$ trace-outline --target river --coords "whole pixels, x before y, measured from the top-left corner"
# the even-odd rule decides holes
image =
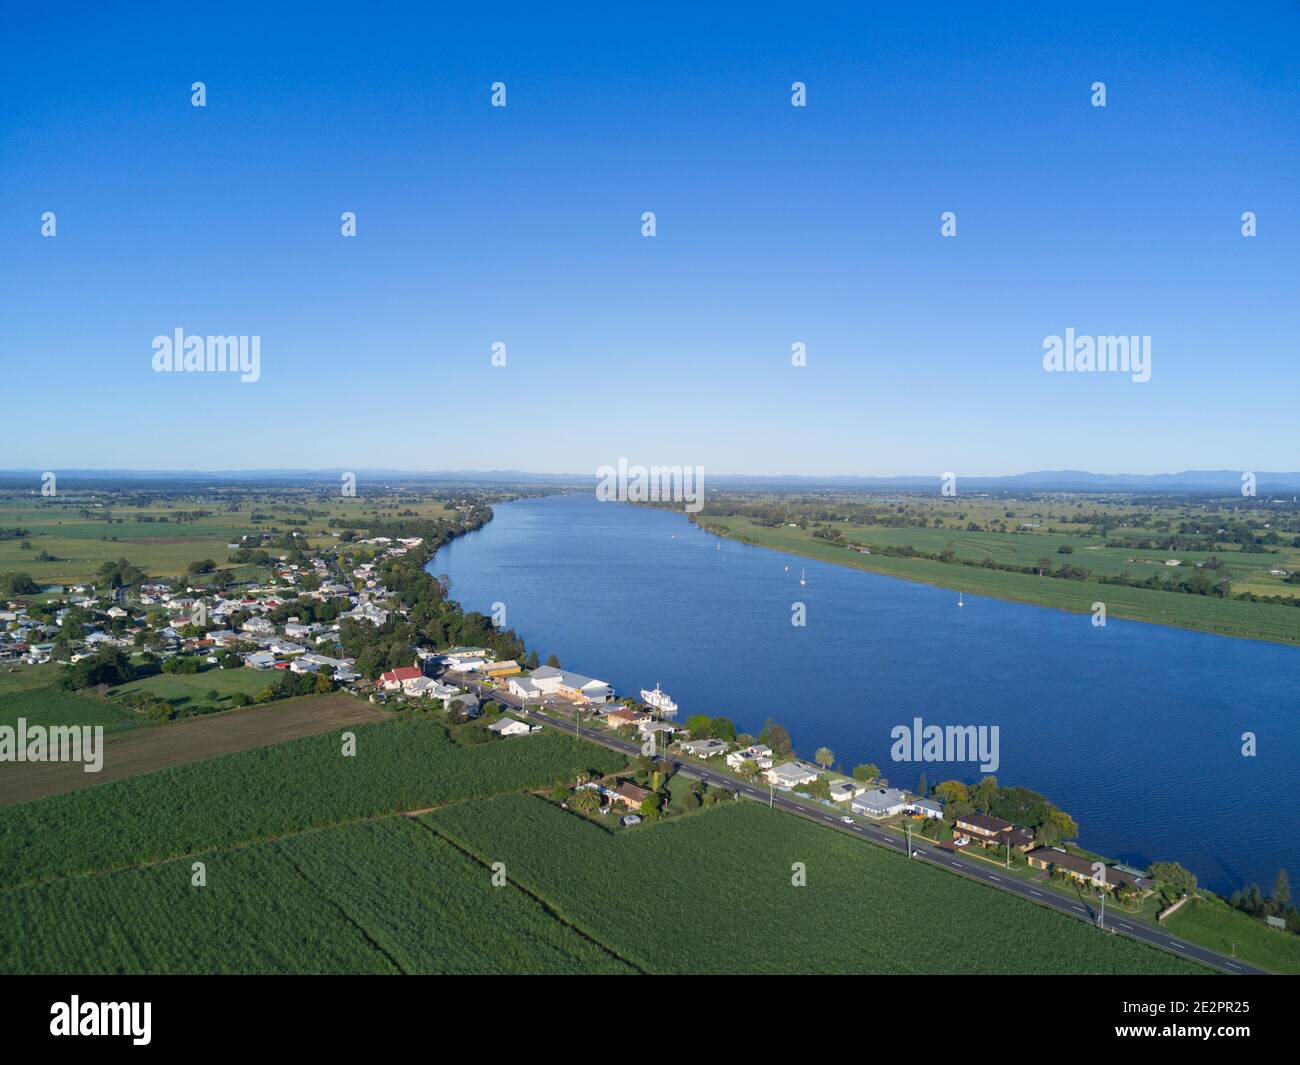
[[[586,494],[525,499],[498,506],[490,524],[443,547],[428,567],[451,577],[453,598],[486,614],[503,603],[507,621],[543,659],[555,652],[564,667],[609,681],[621,696],[660,684],[680,705],[680,719],[696,713],[727,716],[755,735],[769,716],[788,728],[803,758],[828,745],[843,768],[874,761],[895,786],[913,787],[923,770],[930,781],[979,778],[976,764],[891,762],[891,729],[920,717],[925,724],[999,727],[999,782],[1038,790],[1076,818],[1083,846],[1140,867],[1154,860],[1178,860],[1221,894],[1254,881],[1267,893],[1280,866],[1300,873],[1297,807],[1300,761],[1299,649],[1111,618],[1105,628],[1092,626],[1090,617],[965,594],[961,608],[955,592],[720,539],[693,526],[680,514],[597,500]],[[1242,755],[1244,732],[1257,736],[1257,756]],[[806,625],[791,625],[795,602],[805,604]]]

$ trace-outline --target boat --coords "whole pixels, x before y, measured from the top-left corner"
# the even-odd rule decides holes
[[[800,581],[799,582],[801,586],[806,586],[806,570],[801,569]]]
[[[672,716],[676,714],[678,709],[677,705],[667,694],[662,691],[657,681],[655,690],[641,690],[642,701],[647,705],[658,711],[662,716]]]
[[[964,606],[963,597],[963,593],[959,591],[959,600],[958,604],[959,608]]]

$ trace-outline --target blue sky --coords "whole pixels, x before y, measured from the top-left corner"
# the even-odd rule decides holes
[[[1270,3],[1247,10],[1088,4],[1067,15],[1031,7],[782,7],[769,13],[704,14],[692,6],[565,5],[540,13],[501,4],[480,15],[419,5],[358,8],[259,4],[201,11],[57,5],[11,12],[0,48],[0,354],[4,361],[4,467],[523,469],[583,473],[616,461],[699,464],[716,473],[997,474],[1050,467],[1151,473],[1194,468],[1299,470],[1300,209],[1300,6]],[[261,381],[151,371],[152,339],[180,327],[190,334],[260,335]],[[1152,379],[1043,372],[1042,338],[1065,332],[1152,336]],[[341,237],[339,215],[357,212],[359,236]],[[958,236],[940,237],[941,212],[957,212]],[[807,83],[808,107],[790,107],[792,81]],[[506,82],[508,107],[490,107],[490,84]],[[43,211],[57,212],[58,237],[40,237]],[[207,83],[208,107],[190,106],[192,81]],[[1240,215],[1257,212],[1259,236],[1242,238]],[[641,237],[641,212],[657,213],[658,235]],[[790,366],[792,342],[807,344],[808,366]],[[1095,80],[1107,83],[1107,107],[1089,104]],[[492,342],[507,343],[507,366],[490,365]]]

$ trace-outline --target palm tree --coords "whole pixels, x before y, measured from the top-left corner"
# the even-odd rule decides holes
[[[828,747],[821,747],[815,752],[814,761],[824,769],[829,769],[834,762],[834,754]]]

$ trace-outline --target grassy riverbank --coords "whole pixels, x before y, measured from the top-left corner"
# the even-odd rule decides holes
[[[741,516],[710,516],[699,519],[701,527],[718,535],[769,548],[837,564],[975,594],[1087,614],[1095,602],[1104,602],[1108,616],[1199,630],[1229,636],[1300,645],[1300,611],[1293,607],[1117,585],[1053,578],[921,558],[907,558],[875,553],[865,554],[846,545],[816,538],[806,528],[768,527]]]

